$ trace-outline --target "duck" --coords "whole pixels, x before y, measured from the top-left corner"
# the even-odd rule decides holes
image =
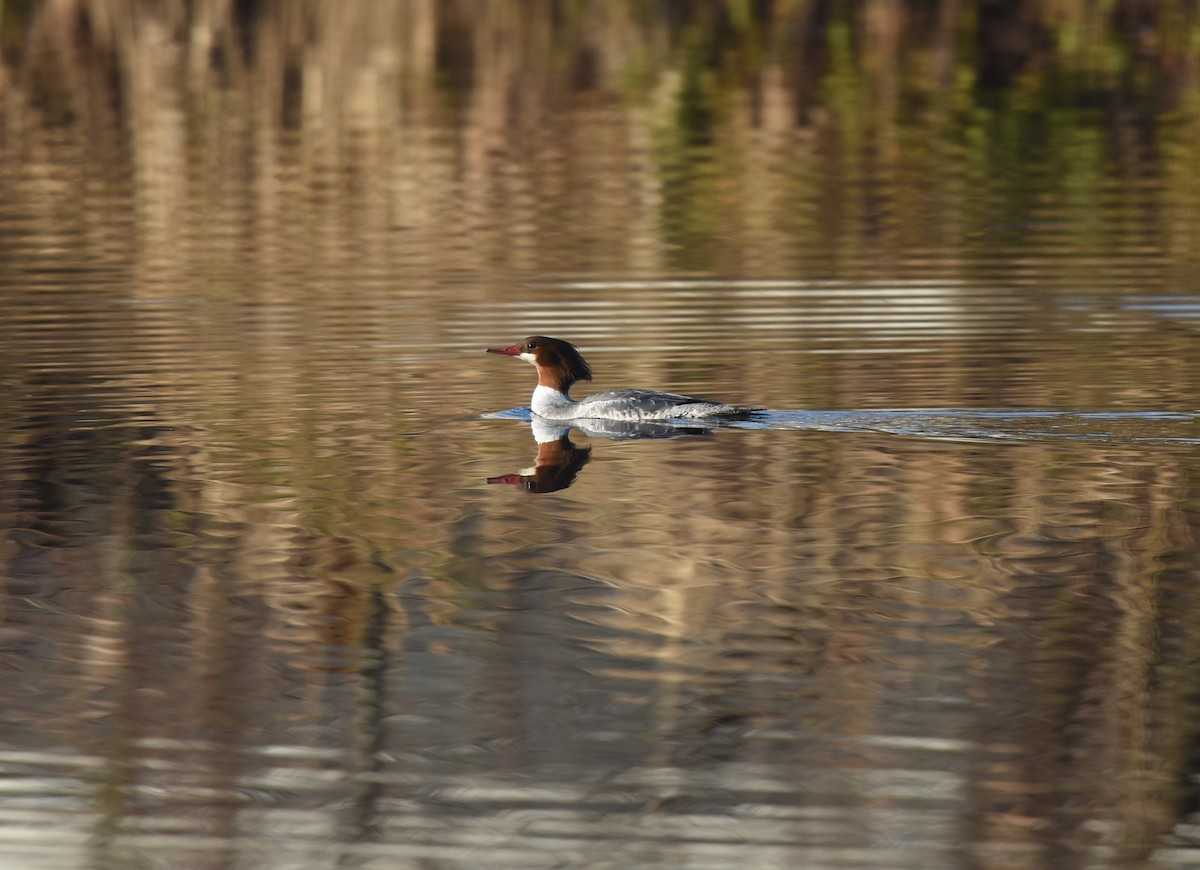
[[[570,389],[577,381],[592,381],[592,369],[576,346],[564,340],[540,335],[532,335],[511,346],[490,347],[484,352],[514,357],[534,365],[538,374],[538,381],[532,395],[530,411],[543,419],[556,421],[597,419],[635,421],[715,419],[745,419],[756,409],[685,395],[646,389],[625,389],[599,392],[577,401],[570,396]]]

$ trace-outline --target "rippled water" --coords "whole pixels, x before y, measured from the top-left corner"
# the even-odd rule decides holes
[[[1169,117],[1136,101],[1109,118],[1030,104],[1029,77],[1000,94],[946,92],[947,115],[889,116],[885,76],[860,94],[838,48],[843,21],[811,26],[827,69],[764,67],[756,91],[735,77],[713,84],[672,51],[710,32],[574,7],[597,44],[571,43],[570,18],[497,3],[494,18],[407,4],[346,5],[336,21],[309,3],[232,22],[200,3],[185,22],[116,4],[31,4],[0,16],[24,41],[5,45],[0,148],[0,411],[0,668],[0,866],[17,868],[630,867],[1187,867],[1197,862],[1195,665],[1200,656],[1200,354],[1194,97],[1160,82]],[[533,369],[481,351],[537,332],[578,343],[597,375],[575,393],[631,386],[673,390],[765,409],[726,426],[543,428],[528,412]],[[891,6],[863,3],[865,38],[884,32]],[[734,47],[771,51],[751,27]],[[857,127],[864,98],[875,126]]]

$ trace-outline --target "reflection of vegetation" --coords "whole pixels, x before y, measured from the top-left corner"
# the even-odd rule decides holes
[[[692,3],[466,2],[135,3],[129,0],[0,3],[0,227],[19,227],[0,261],[0,290],[24,289],[44,273],[82,289],[61,299],[78,314],[6,336],[0,405],[33,434],[53,429],[23,403],[83,407],[93,393],[118,399],[114,420],[145,414],[170,462],[130,460],[99,439],[85,468],[111,541],[146,533],[119,524],[145,507],[127,494],[153,484],[164,529],[193,536],[172,568],[190,593],[192,560],[215,566],[212,601],[246,575],[316,637],[375,649],[385,617],[382,592],[416,581],[437,587],[399,600],[431,625],[469,624],[476,593],[495,597],[568,549],[578,516],[499,519],[463,488],[461,444],[440,444],[394,409],[432,406],[445,398],[414,359],[448,336],[466,310],[508,293],[507,272],[711,273],[806,277],[934,277],[930,307],[952,309],[960,285],[1040,300],[1053,285],[1135,293],[1193,286],[1200,263],[1200,28],[1186,3],[934,3],[713,0]],[[685,641],[729,620],[687,589],[719,588],[733,565],[796,608],[845,619],[829,636],[830,659],[849,664],[887,655],[874,629],[902,626],[920,597],[997,630],[981,668],[1012,668],[1015,686],[1041,681],[1047,720],[1072,710],[1131,752],[1143,749],[1134,730],[1074,694],[1081,683],[1098,695],[1121,677],[1116,716],[1132,716],[1151,692],[1138,677],[1186,675],[1194,637],[1153,612],[1191,614],[1195,499],[1185,457],[1148,457],[1143,480],[1125,481],[1134,460],[1077,445],[1056,458],[1041,446],[981,456],[916,446],[816,436],[803,442],[758,442],[745,476],[781,490],[766,496],[746,489],[741,466],[655,526],[631,531],[612,521],[613,556],[589,577],[641,571],[622,552],[661,534],[655,578],[689,609],[676,618]],[[1027,402],[1039,335],[1076,315],[1031,304],[1004,316],[1026,318],[1020,329],[953,337],[924,358],[793,356],[796,381],[863,396],[883,366],[904,367],[914,396],[930,378],[961,378],[994,401]],[[1128,334],[1098,352],[1093,331],[1056,339],[1052,400],[1106,402],[1112,389],[1143,390],[1163,373]],[[1135,759],[1088,765],[1062,735],[1042,731],[1043,750],[1046,799],[1065,778],[1136,770]],[[664,322],[698,311],[719,329],[755,292],[714,289],[684,312],[662,305]],[[878,559],[867,596],[834,582],[849,558]],[[1163,732],[1188,733],[1175,689],[1153,695]],[[1016,692],[989,745],[1026,745],[1001,733],[1029,710]],[[637,492],[611,494],[610,504],[661,502],[652,477]],[[1067,649],[1086,623],[1114,628],[1083,651]],[[1186,636],[1143,662],[1160,623]],[[1195,368],[1194,333],[1179,332],[1177,366]],[[75,377],[50,388],[25,374],[38,366]],[[414,323],[437,325],[421,347],[401,349]],[[1035,620],[1046,620],[1042,650],[1017,643]],[[1073,578],[1043,578],[1047,545]],[[806,565],[826,573],[818,594],[795,577]],[[902,596],[874,625],[860,606]],[[35,452],[14,424],[0,448]],[[1146,539],[1119,552],[1113,542],[1140,525]],[[967,369],[956,341],[987,346]],[[25,501],[53,516],[57,491]],[[51,466],[29,470],[29,480],[64,477]],[[958,536],[962,517],[979,517],[980,531]],[[1131,806],[1143,793],[1133,786],[1110,805]],[[612,595],[643,578],[616,575]],[[801,639],[782,610],[783,639]],[[863,495],[869,507],[847,507],[847,491]],[[38,516],[22,522],[52,541]],[[1044,478],[1057,462],[1062,491]],[[162,571],[141,570],[150,591]],[[1145,516],[1112,516],[1135,503]],[[1039,254],[1036,282],[1022,270]],[[784,333],[801,348],[811,333]]]
[[[1165,116],[1195,123],[1200,24],[1183,1],[1160,4],[1059,2],[901,4],[876,0],[831,4],[721,0],[683,4],[513,3],[341,4],[335,17],[320,2],[232,7],[200,1],[154,8],[119,0],[77,0],[73,3],[8,3],[0,7],[7,108],[17,131],[45,123],[76,127],[84,138],[132,128],[134,163],[157,173],[189,140],[218,143],[242,129],[288,128],[295,136],[256,136],[256,172],[297,160],[347,167],[346,186],[363,194],[422,181],[377,219],[416,231],[441,225],[440,202],[457,215],[498,208],[468,251],[481,264],[509,257],[522,266],[561,261],[564,250],[608,262],[630,260],[662,268],[861,271],[865,261],[899,264],[913,251],[962,252],[961,244],[1000,250],[1049,244],[1093,250],[1128,241],[1120,208],[1097,221],[1099,201],[1155,208],[1159,192],[1144,185],[1148,173],[1192,185],[1197,140],[1163,124]],[[632,188],[599,192],[589,186],[593,160],[627,162]],[[1195,239],[1195,210],[1161,209],[1163,239]],[[530,206],[518,178],[543,202],[548,184],[562,188],[554,200],[565,213]],[[611,237],[614,225],[628,228],[624,251],[586,241]],[[448,122],[444,107],[456,106],[458,144],[435,134]],[[183,111],[183,138],[164,127],[168,106]],[[618,96],[617,111],[595,114],[596,95]],[[1171,246],[1192,265],[1196,245]],[[16,161],[20,134],[1,147]],[[162,39],[175,40],[177,52],[163,52]],[[457,174],[437,170],[458,161]]]

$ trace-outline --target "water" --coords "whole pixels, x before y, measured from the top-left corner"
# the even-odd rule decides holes
[[[6,868],[643,867],[1179,868],[1195,865],[1200,456],[1197,123],[1188,30],[1117,5],[1109,18],[959,5],[938,13],[872,3],[750,11],[693,4],[636,15],[612,5],[357,3],[226,9],[201,3],[149,11],[120,2],[0,6],[0,323],[0,614],[0,865]],[[527,411],[533,370],[482,350],[537,332],[578,343],[597,375],[574,392],[645,385],[765,408],[752,419],[710,428],[536,431]]]

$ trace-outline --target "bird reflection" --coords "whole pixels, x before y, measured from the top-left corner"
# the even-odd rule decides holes
[[[571,428],[576,429],[590,437],[612,440],[638,440],[652,438],[670,438],[688,435],[708,435],[713,427],[705,425],[676,425],[669,422],[597,420],[574,421],[574,425],[564,425],[547,421],[534,417],[530,422],[532,433],[539,448],[533,466],[513,473],[487,478],[487,484],[507,484],[517,486],[530,493],[549,493],[565,489],[573,484],[580,471],[590,461],[592,448],[578,446],[570,437]]]
[[[591,448],[578,446],[569,438],[570,426],[549,426],[535,422],[531,423],[538,448],[533,467],[518,472],[487,478],[487,484],[508,484],[518,486],[530,493],[547,493],[565,489],[571,485],[582,468],[590,460]]]

